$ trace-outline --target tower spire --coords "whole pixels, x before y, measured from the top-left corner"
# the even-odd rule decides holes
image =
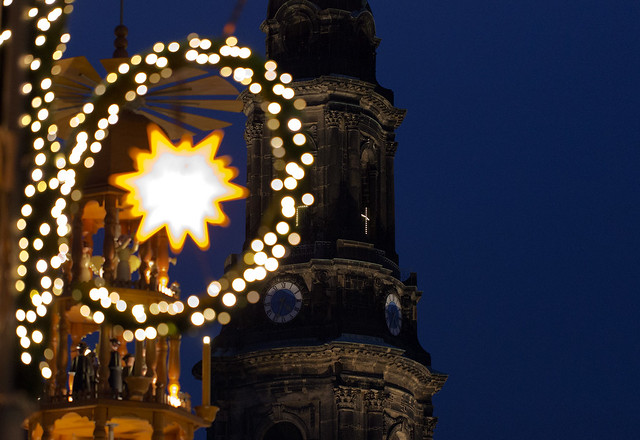
[[[119,25],[115,28],[114,33],[116,37],[114,44],[115,49],[113,53],[113,58],[121,58],[128,57],[127,47],[128,45],[127,37],[128,33],[128,28],[123,24],[123,20],[124,0],[120,0],[120,20]]]
[[[266,41],[267,57],[276,61],[282,70],[292,74],[295,78],[302,79],[315,78],[325,75],[349,76],[377,85],[375,69],[376,51],[379,41],[375,34],[375,22],[367,0],[311,0],[307,1],[279,0],[270,0],[268,4],[267,18],[261,28],[267,35]]]
[[[395,246],[394,170],[395,132],[406,112],[393,106],[391,90],[382,89],[375,77],[375,50],[379,41],[375,34],[375,23],[367,0],[270,0],[262,29],[266,34],[267,57],[295,78],[289,85],[304,104],[299,117],[314,165],[305,172],[315,201],[310,205],[296,205],[296,226],[301,240],[256,289],[261,299],[237,312],[213,342],[212,377],[212,398],[221,407],[220,422],[213,424],[208,438],[231,440],[250,438],[265,440],[406,439],[432,440],[437,418],[433,417],[432,396],[442,388],[447,376],[432,369],[430,355],[420,344],[417,333],[417,303],[421,295],[414,276],[402,282]],[[272,171],[276,160],[269,136],[270,114],[264,109],[262,97],[245,94],[247,157],[247,237],[260,236],[265,209],[274,195],[268,191],[277,174]]]

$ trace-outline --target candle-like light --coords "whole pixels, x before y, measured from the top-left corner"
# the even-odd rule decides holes
[[[206,335],[203,339],[203,349],[202,372],[202,406],[209,406],[211,402],[210,403],[211,381],[211,352],[210,337]]]

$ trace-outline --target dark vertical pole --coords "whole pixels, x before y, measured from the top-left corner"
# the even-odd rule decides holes
[[[0,430],[3,438],[21,438],[25,435],[20,425],[27,413],[29,401],[26,396],[15,389],[16,360],[13,355],[15,346],[15,274],[14,269],[16,260],[16,217],[21,185],[21,173],[17,172],[22,144],[20,134],[17,124],[18,116],[23,105],[19,92],[19,85],[23,82],[24,72],[18,66],[18,60],[26,45],[25,26],[21,24],[20,15],[24,8],[29,8],[33,1],[15,2],[9,7],[0,8],[0,29],[9,29],[12,33],[11,38],[0,46],[0,217],[0,351],[3,355],[0,359]]]

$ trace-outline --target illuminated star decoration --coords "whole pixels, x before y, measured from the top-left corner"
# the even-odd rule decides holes
[[[175,146],[157,125],[151,124],[147,127],[151,152],[135,149],[130,153],[137,171],[113,176],[111,183],[127,191],[124,204],[131,205],[131,212],[134,217],[142,217],[136,236],[138,240],[143,241],[148,239],[162,228],[166,228],[171,248],[175,251],[181,250],[188,234],[201,249],[207,249],[209,245],[208,224],[227,226],[229,220],[220,206],[221,202],[239,199],[247,195],[246,189],[230,181],[238,175],[237,169],[228,166],[230,160],[226,157],[215,157],[223,136],[222,132],[214,131],[194,147],[192,137],[185,136]]]

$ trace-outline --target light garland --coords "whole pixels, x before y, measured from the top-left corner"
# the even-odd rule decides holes
[[[92,99],[69,122],[75,130],[67,141],[66,154],[56,136],[58,128],[51,120],[51,104],[55,98],[52,88],[52,77],[60,72],[53,62],[61,58],[70,36],[62,31],[63,18],[73,11],[72,0],[40,0],[27,13],[35,29],[31,52],[21,58],[23,66],[32,72],[32,80],[19,86],[30,105],[30,109],[19,117],[20,124],[31,136],[33,166],[29,173],[30,179],[24,190],[25,197],[17,227],[23,233],[18,243],[20,249],[15,288],[20,293],[16,332],[23,350],[20,360],[27,365],[44,354],[45,359],[38,366],[45,379],[52,377],[48,361],[53,360],[53,350],[41,348],[47,328],[40,323],[48,315],[48,306],[67,289],[60,271],[70,252],[70,217],[78,212],[82,195],[77,183],[95,162],[95,157],[108,133],[108,127],[117,123],[120,109],[146,93],[149,87],[160,79],[170,77],[174,70],[191,65],[217,67],[221,75],[249,87],[250,92],[262,96],[271,138],[275,177],[271,183],[274,211],[264,216],[259,238],[255,237],[236,265],[219,280],[208,285],[205,296],[189,296],[186,302],[168,299],[148,305],[129,304],[121,298],[116,289],[110,290],[99,277],[92,286],[80,285],[71,287],[72,298],[81,304],[80,313],[97,324],[107,321],[117,325],[126,341],[150,339],[216,320],[226,325],[231,319],[228,309],[240,303],[256,303],[260,295],[250,287],[278,268],[278,260],[286,255],[286,248],[300,243],[301,237],[295,230],[296,206],[313,204],[313,195],[302,190],[307,168],[313,163],[313,156],[305,150],[306,141],[299,115],[305,104],[288,85],[292,80],[291,74],[278,74],[276,62],[263,62],[246,47],[240,47],[235,37],[213,40],[190,35],[185,42],[156,43],[149,52],[132,57],[95,88]]]

